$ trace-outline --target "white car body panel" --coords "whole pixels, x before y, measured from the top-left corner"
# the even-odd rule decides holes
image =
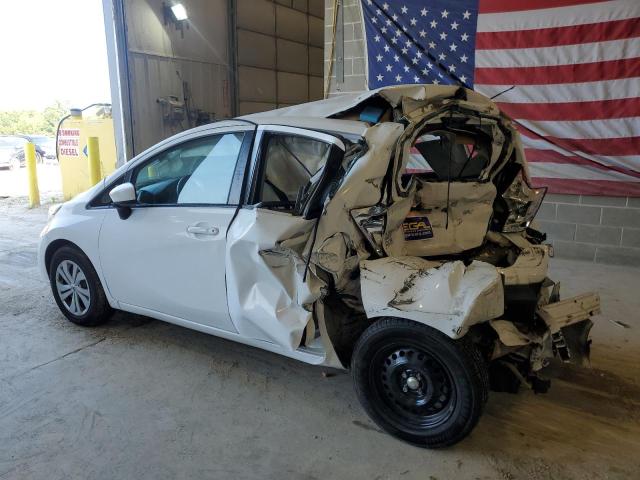
[[[48,247],[55,241],[64,241],[73,243],[85,253],[92,263],[103,285],[107,284],[102,271],[99,267],[99,254],[98,241],[100,229],[105,212],[103,209],[87,209],[86,204],[104,185],[104,181],[80,194],[64,204],[49,221],[41,233],[38,251],[38,262],[40,273],[43,279],[49,280],[45,255]],[[118,303],[105,288],[105,294],[110,305],[114,308],[118,308]]]
[[[121,303],[143,308],[228,331],[235,331],[228,312],[226,295],[224,263],[225,255],[225,234],[234,214],[235,207],[169,207],[159,206],[155,207],[136,208],[130,218],[122,221],[114,209],[106,210],[99,240],[100,264],[109,293]],[[188,232],[195,226],[217,230],[216,234],[196,234]]]
[[[474,261],[467,267],[460,261],[447,262],[431,261],[416,257],[388,257],[380,259],[361,262],[361,279],[362,299],[368,318],[387,316],[405,318],[429,325],[452,338],[459,338],[465,335],[471,325],[501,316],[504,310],[504,295],[500,275],[494,266],[484,262]]]

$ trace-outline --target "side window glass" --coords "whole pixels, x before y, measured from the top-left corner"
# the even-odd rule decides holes
[[[234,171],[242,144],[244,133],[228,133],[190,141],[163,152],[147,163],[136,173],[134,182],[138,202],[144,204],[227,204]]]
[[[308,183],[311,178],[322,169],[326,162],[332,146],[322,141],[300,136],[281,134],[271,134],[267,137],[264,149],[263,166],[263,171],[256,197],[256,202],[280,202],[293,205],[296,200],[299,189]]]

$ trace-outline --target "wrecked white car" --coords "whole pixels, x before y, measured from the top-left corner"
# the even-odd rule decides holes
[[[83,326],[105,322],[113,308],[141,314],[272,351],[312,364],[351,369],[359,399],[370,417],[390,434],[421,447],[441,447],[458,442],[475,427],[490,390],[515,391],[522,382],[539,392],[549,387],[539,372],[554,355],[565,361],[584,362],[588,357],[590,318],[600,310],[596,293],[560,301],[559,286],[546,276],[551,247],[544,244],[545,235],[530,227],[545,192],[529,185],[527,166],[518,134],[511,123],[490,100],[474,92],[452,86],[401,86],[340,97],[206,125],[177,135],[145,151],[95,187],[55,210],[41,237],[39,263],[52,288],[56,302],[68,319]]]

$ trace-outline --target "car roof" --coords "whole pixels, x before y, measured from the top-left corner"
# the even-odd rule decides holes
[[[331,132],[355,135],[363,135],[365,131],[369,126],[367,123],[353,120],[346,120],[307,116],[298,116],[268,115],[278,110],[238,117],[241,120],[246,120],[259,125],[273,125],[286,126]]]

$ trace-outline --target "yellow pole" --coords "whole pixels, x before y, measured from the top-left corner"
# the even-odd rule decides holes
[[[89,175],[90,182],[91,186],[97,184],[101,179],[100,165],[100,161],[99,144],[98,137],[88,137],[87,143],[88,149]]]
[[[36,158],[35,144],[29,142],[25,144],[24,148],[29,188],[29,200],[30,208],[32,208],[40,205],[40,198],[37,179]]]

